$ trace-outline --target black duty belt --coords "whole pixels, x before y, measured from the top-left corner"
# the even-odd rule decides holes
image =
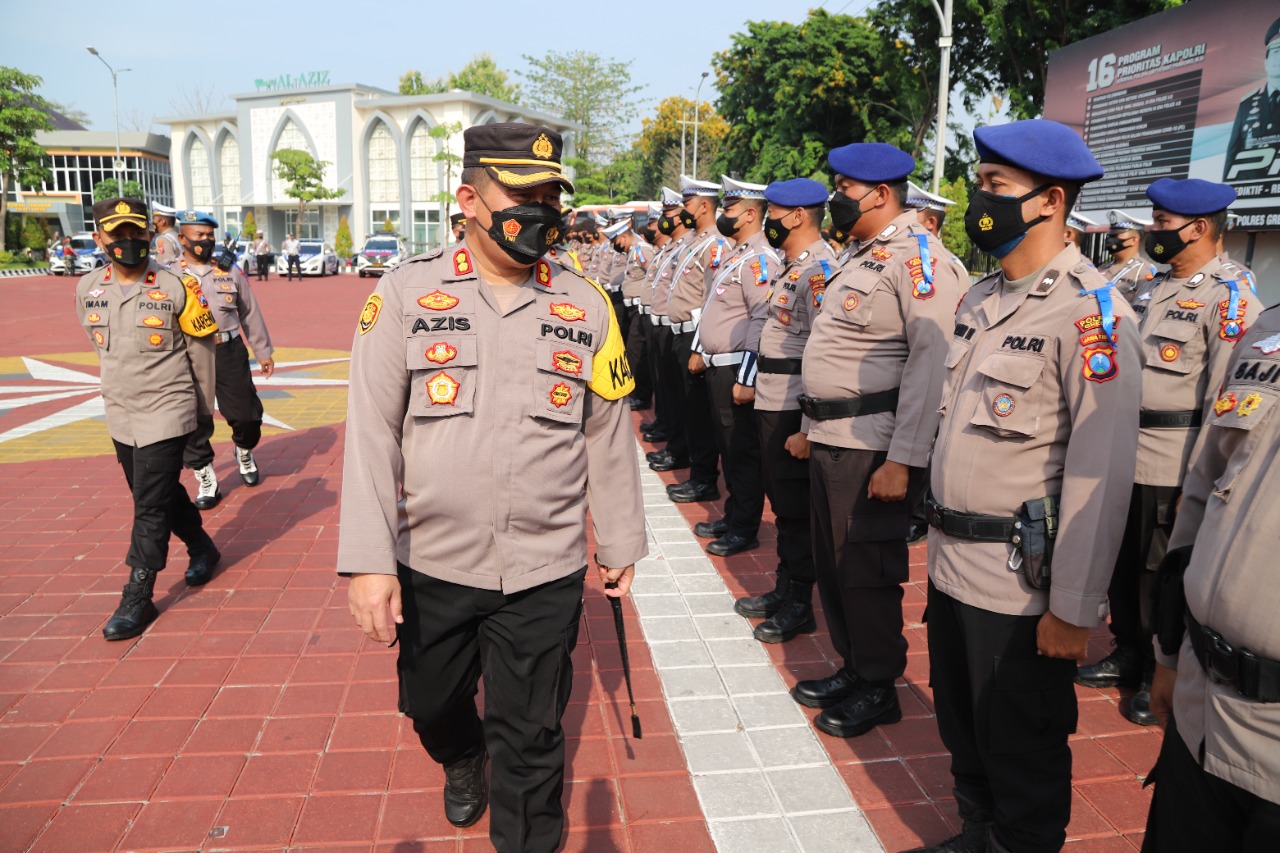
[[[983,542],[1010,542],[1016,521],[1015,517],[1001,517],[962,512],[945,508],[929,497],[926,503],[927,518],[929,525],[949,536]]]
[[[799,375],[802,371],[802,358],[773,358],[760,356],[757,361],[757,373]]]
[[[1190,428],[1199,428],[1202,424],[1203,410],[1171,411],[1163,411],[1141,410],[1140,415],[1140,428],[1159,429]]]
[[[1280,702],[1280,661],[1261,657],[1246,649],[1232,646],[1215,631],[1198,623],[1188,609],[1185,618],[1195,656],[1208,677],[1216,683],[1232,686],[1242,697],[1265,703]]]
[[[899,388],[886,390],[842,399],[819,399],[803,394],[799,395],[798,401],[803,414],[816,421],[847,418],[893,411],[896,410],[899,398]]]

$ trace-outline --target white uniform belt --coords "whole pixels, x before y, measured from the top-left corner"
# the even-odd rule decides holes
[[[705,363],[711,367],[721,367],[741,364],[744,358],[744,352],[735,352],[731,353],[726,353],[708,354],[704,356]]]
[[[218,332],[214,334],[215,343],[220,344],[228,343],[230,341],[240,336],[241,333],[239,329],[235,329],[228,332]]]
[[[639,301],[639,297],[624,297],[623,302],[624,306],[628,307],[632,307],[637,305]]]
[[[650,316],[653,324],[657,326],[672,326],[672,323],[669,317],[665,315],[660,315],[654,314]]]
[[[680,333],[688,333],[696,330],[698,322],[697,318],[681,322],[670,321],[668,317],[663,319],[667,319],[667,323],[672,326],[673,332]]]

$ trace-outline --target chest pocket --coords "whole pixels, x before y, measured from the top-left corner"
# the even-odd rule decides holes
[[[1208,426],[1247,431],[1242,444],[1232,454],[1227,467],[1214,485],[1214,495],[1223,501],[1230,502],[1232,489],[1242,470],[1249,464],[1260,464],[1265,454],[1259,454],[1257,446],[1267,431],[1256,429],[1260,425],[1277,416],[1274,411],[1280,403],[1280,394],[1276,390],[1232,382],[1224,391],[1215,404]]]
[[[997,352],[986,356],[976,371],[981,384],[976,410],[971,419],[971,424],[990,430],[1001,436],[1016,438],[1035,436],[1039,432],[1042,391],[1038,386],[1045,362],[1044,356],[1035,355],[1017,355],[1004,352]]]
[[[592,376],[593,366],[593,352],[584,344],[545,339],[537,341],[530,415],[536,418],[565,423],[581,424],[585,397],[589,392],[588,383]]]
[[[211,288],[205,289],[205,295],[209,300],[212,307],[218,310],[234,312],[236,308],[238,290],[234,281],[229,279],[217,280]]]
[[[445,417],[473,412],[477,381],[478,346],[475,335],[439,334],[434,336],[420,335],[406,340],[406,367],[411,375],[409,413],[416,417]]]
[[[854,274],[844,282],[845,286],[829,294],[831,301],[825,305],[825,310],[830,311],[833,317],[858,326],[868,326],[872,318],[873,299],[881,279],[868,275]]]
[[[155,352],[172,351],[174,347],[173,315],[169,312],[151,311],[138,311],[135,323],[136,327],[136,338],[139,350],[145,352]]]
[[[1156,325],[1146,341],[1146,367],[1175,374],[1186,375],[1202,365],[1205,347],[1198,323],[1165,318]]]

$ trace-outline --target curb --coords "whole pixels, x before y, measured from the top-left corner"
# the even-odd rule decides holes
[[[17,277],[31,276],[35,275],[48,274],[48,269],[32,268],[24,269],[0,270],[0,278]]]

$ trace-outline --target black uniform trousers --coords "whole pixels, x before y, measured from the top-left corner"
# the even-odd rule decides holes
[[[264,255],[256,255],[256,272],[258,280],[267,280],[273,256],[269,253]]]
[[[1154,662],[1151,594],[1154,583],[1154,574],[1167,551],[1168,541],[1174,525],[1179,488],[1134,484],[1125,529],[1108,591],[1111,613],[1110,630],[1118,645],[1127,646],[1140,652],[1150,665]]]
[[[516,593],[477,589],[432,578],[399,564],[404,622],[397,626],[400,711],[413,720],[413,726],[431,759],[446,766],[487,749],[491,762],[490,838],[498,853],[549,853],[560,844],[564,821],[562,798],[566,744],[561,719],[570,697],[573,671],[571,654],[577,642],[586,567],[566,577]],[[483,722],[477,712],[475,700],[480,677],[484,677],[485,711]]]
[[[183,453],[189,439],[186,434],[139,447],[112,441],[132,494],[134,513],[130,544],[126,560],[128,566],[159,571],[167,565],[170,534],[176,535],[187,547],[188,553],[194,555],[207,550],[213,543],[203,528],[200,514],[180,481]]]
[[[675,338],[669,326],[657,326],[655,332],[656,358],[655,390],[668,438],[666,448],[678,461],[687,463],[691,457],[685,426],[684,386],[682,377],[676,368]],[[683,372],[687,373],[687,361]]]
[[[241,335],[225,343],[218,344],[215,351],[216,382],[215,387],[217,406],[230,427],[234,444],[239,448],[254,449],[260,441],[264,410],[253,381],[247,348]],[[184,464],[191,469],[200,468],[212,463],[215,457],[211,442],[214,429],[213,417],[209,415],[198,418],[196,430],[191,434],[184,456]]]
[[[842,448],[812,442],[809,462],[812,512],[812,538],[817,584],[834,649],[843,659],[845,669],[867,681],[889,686],[905,672],[908,643],[903,635],[902,586],[909,577],[907,534],[916,497],[924,491],[926,473],[924,468],[911,468],[906,500],[886,502],[867,497],[870,478],[887,460],[887,452]]]
[[[1142,848],[1143,853],[1201,853],[1205,851],[1232,851],[1236,853],[1272,853],[1280,848],[1280,806],[1207,772],[1189,749],[1171,717],[1156,765],[1149,778],[1155,785]]]
[[[791,581],[812,586],[816,580],[811,536],[809,465],[808,460],[795,458],[785,447],[786,440],[801,429],[802,417],[800,410],[768,411],[755,408],[756,413],[765,490],[775,517],[777,535],[778,573]]]
[[[651,320],[652,314],[643,314],[640,318],[640,325],[643,332],[646,361],[649,367],[654,408],[653,425],[670,435],[670,423],[668,393],[664,387],[660,351],[661,327],[654,325]]]
[[[724,517],[729,526],[729,531],[753,539],[757,536],[761,522],[764,502],[764,491],[759,439],[753,404],[734,404],[732,394],[737,377],[738,365],[708,367],[705,374],[712,412],[713,433],[723,465],[728,496],[726,500]]]
[[[1070,815],[1072,759],[1067,737],[1075,731],[1078,713],[1073,681],[1077,662],[1038,656],[1036,634],[1039,615],[1015,616],[996,613],[960,602],[929,584],[926,616],[930,661],[930,676],[940,736],[951,755],[951,768],[958,796],[994,811],[996,840],[1007,850],[1023,853],[1055,853],[1063,847]]]
[[[628,315],[626,328],[626,350],[628,363],[631,367],[635,383],[633,398],[644,403],[650,403],[653,398],[652,366],[649,359],[649,338],[645,327],[651,327],[648,317],[640,312],[639,306],[632,306],[625,309]]]
[[[719,478],[719,453],[717,447],[713,422],[710,397],[707,388],[705,373],[693,374],[688,369],[695,332],[673,333],[673,348],[674,360],[679,369],[681,386],[684,399],[684,428],[688,442],[691,467],[690,480],[698,484],[717,485]]]

